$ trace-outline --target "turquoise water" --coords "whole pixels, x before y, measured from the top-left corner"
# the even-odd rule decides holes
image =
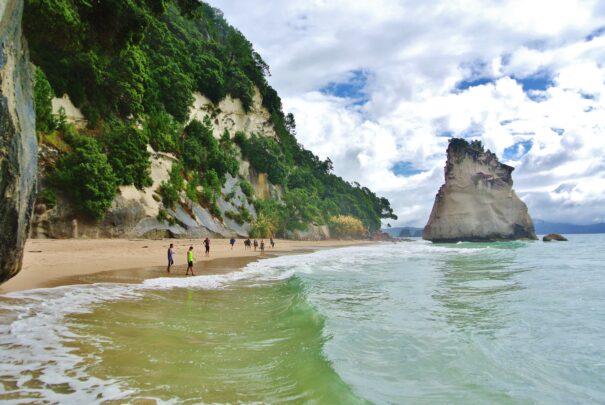
[[[252,263],[241,272],[226,275],[152,279],[141,285],[103,284],[65,287],[12,294],[0,299],[2,322],[0,326],[0,399],[19,403],[26,399],[71,402],[101,403],[108,400],[152,399],[160,403],[390,403],[492,403],[503,404],[540,403],[550,404],[605,403],[605,235],[571,235],[567,243],[518,242],[475,244],[435,245],[421,241],[337,249],[299,256],[287,256]]]

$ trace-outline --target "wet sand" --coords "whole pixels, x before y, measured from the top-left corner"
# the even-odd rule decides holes
[[[22,270],[18,275],[0,286],[0,294],[15,291],[75,284],[83,284],[103,282],[130,283],[138,283],[145,279],[166,276],[185,277],[186,261],[186,252],[189,246],[194,246],[195,265],[194,270],[196,275],[224,273],[240,269],[250,262],[255,260],[287,254],[303,253],[323,249],[371,243],[367,241],[303,241],[275,240],[276,246],[272,249],[266,240],[264,253],[244,248],[243,239],[238,239],[232,251],[228,239],[212,239],[210,257],[205,256],[201,239],[173,239],[151,240],[144,239],[130,240],[121,239],[69,240],[52,240],[30,239],[26,245]],[[169,275],[166,271],[167,249],[170,243],[174,243],[175,263]]]

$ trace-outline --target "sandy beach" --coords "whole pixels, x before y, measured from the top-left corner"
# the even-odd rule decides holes
[[[0,294],[9,292],[71,284],[99,282],[139,282],[143,279],[166,276],[167,249],[170,243],[174,244],[175,264],[170,275],[176,277],[184,277],[186,266],[186,252],[189,246],[194,246],[196,263],[194,267],[196,274],[213,274],[236,270],[252,260],[286,254],[310,252],[315,250],[370,243],[366,241],[305,241],[275,240],[276,244],[272,250],[267,240],[265,253],[261,255],[260,250],[244,249],[243,239],[238,239],[232,251],[228,239],[212,239],[210,257],[205,257],[201,239],[170,239],[156,240],[138,239],[134,240],[116,239],[70,239],[66,240],[30,239],[26,245],[22,270],[18,275],[0,286]]]

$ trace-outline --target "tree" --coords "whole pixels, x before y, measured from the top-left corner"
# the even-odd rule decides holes
[[[105,129],[102,139],[105,148],[107,152],[107,157],[121,185],[134,185],[140,189],[150,186],[152,183],[150,176],[150,155],[147,150],[148,138],[146,132],[138,129],[129,124],[118,121],[112,121]]]
[[[34,96],[34,102],[36,114],[36,129],[45,132],[49,132],[55,129],[55,123],[52,114],[52,99],[54,96],[53,90],[44,73],[40,68],[36,68],[35,73]]]
[[[82,213],[96,219],[102,218],[112,202],[117,192],[118,180],[100,147],[93,138],[72,135],[67,138],[72,147],[72,152],[64,155],[58,160],[56,168],[50,177],[50,181],[70,196]]]

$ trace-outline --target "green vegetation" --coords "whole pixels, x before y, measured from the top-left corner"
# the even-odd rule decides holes
[[[250,236],[254,238],[267,238],[272,237],[276,235],[276,230],[278,229],[278,225],[276,224],[275,219],[268,216],[262,212],[258,214],[256,219],[252,221],[251,227]]]
[[[459,152],[470,148],[477,152],[484,152],[484,146],[481,140],[473,140],[469,143],[468,141],[463,138],[453,138],[449,140],[449,145],[454,151]]]
[[[146,147],[149,141],[147,134],[128,123],[117,121],[112,121],[104,126],[101,139],[109,161],[121,185],[134,185],[140,189],[151,186],[152,182],[150,175],[149,159],[150,155]]]
[[[240,207],[239,212],[233,211],[225,211],[224,216],[236,222],[241,225],[246,222],[251,222],[253,219],[246,207]]]
[[[54,190],[50,189],[43,189],[38,192],[37,197],[37,201],[41,202],[47,206],[47,208],[52,208],[56,206],[57,202],[57,198],[56,193]]]
[[[332,237],[341,238],[362,238],[366,231],[364,226],[362,222],[358,219],[350,216],[341,215],[331,217],[329,221],[330,232]]]
[[[155,151],[165,152],[178,154],[181,131],[180,126],[172,116],[166,112],[161,110],[147,117],[144,123],[144,130],[149,141],[149,143]]]
[[[270,138],[260,136],[256,134],[253,134],[248,138],[240,136],[234,139],[240,147],[244,158],[249,161],[252,167],[259,172],[267,173],[269,180],[274,184],[283,185],[287,175],[287,168],[285,164],[285,158],[281,147],[278,142]]]
[[[332,173],[332,161],[320,159],[297,142],[294,116],[283,114],[281,99],[268,83],[269,68],[245,37],[225,21],[221,12],[198,0],[103,0],[25,0],[24,30],[29,43],[32,60],[37,65],[35,95],[39,138],[61,147],[62,155],[52,175],[54,187],[65,189],[81,211],[99,219],[109,206],[118,186],[131,184],[141,188],[151,185],[147,143],[155,150],[174,154],[182,164],[174,166],[169,179],[157,190],[166,208],[175,206],[183,190],[188,198],[208,208],[215,217],[222,218],[217,202],[228,173],[236,178],[239,171],[239,152],[257,173],[266,173],[271,184],[281,186],[282,200],[256,201],[254,188],[246,179],[238,182],[249,202],[255,202],[259,216],[252,224],[253,231],[260,235],[286,235],[288,231],[305,228],[309,223],[326,224],[332,216],[345,215],[358,218],[370,232],[379,229],[383,218],[396,218],[388,201],[358,184],[350,184]],[[232,140],[228,131],[215,140],[211,119],[187,122],[194,92],[198,91],[216,103],[229,95],[240,100],[245,110],[251,109],[256,88],[261,93],[263,106],[269,111],[277,137],[269,138],[254,134],[236,133]],[[89,128],[76,131],[68,125],[64,114],[57,119],[52,117],[50,103],[53,94],[67,94],[87,118]],[[225,214],[246,222],[252,219],[248,211]]]
[[[253,187],[250,182],[246,180],[242,180],[239,184],[240,188],[242,192],[247,198],[250,203],[253,201],[255,192]]]
[[[182,175],[183,170],[182,166],[178,164],[174,164],[171,169],[169,180],[166,182],[162,182],[158,190],[163,202],[164,206],[173,208],[175,204],[179,201],[179,192],[183,189],[184,185],[184,181]]]
[[[98,143],[94,138],[82,136],[75,134],[68,134],[67,140],[73,151],[63,155],[59,160],[55,169],[50,178],[50,182],[70,196],[82,213],[97,219],[101,218],[110,206],[117,191],[118,181],[108,160]]]
[[[183,147],[183,161],[186,169],[196,172],[203,172],[206,182],[212,185],[214,189],[220,192],[220,187],[224,183],[227,172],[235,177],[239,169],[239,164],[232,143],[229,139],[221,139],[221,144],[214,138],[210,119],[206,117],[203,124],[195,119],[185,128],[185,135]]]
[[[54,95],[52,88],[48,81],[44,72],[40,69],[36,67],[34,81],[34,102],[36,113],[36,127],[38,131],[46,132],[50,132],[55,129],[56,125],[54,118],[52,115],[52,107],[51,102]]]

